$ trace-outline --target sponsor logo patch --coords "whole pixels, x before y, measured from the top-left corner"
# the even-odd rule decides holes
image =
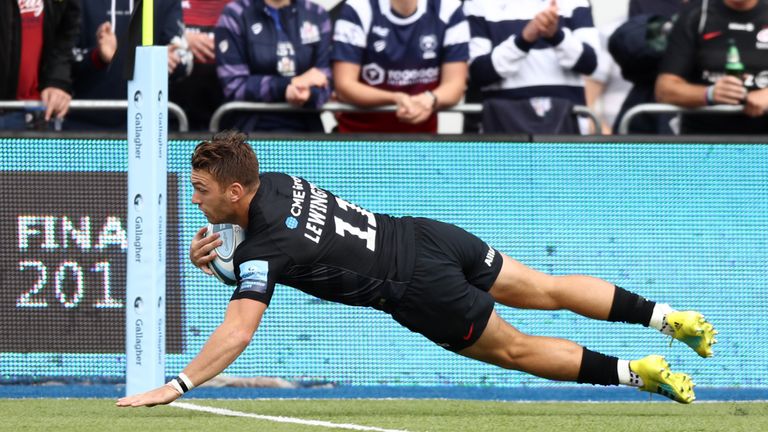
[[[268,262],[260,260],[251,260],[240,264],[240,292],[253,292],[266,293],[267,289],[268,273]]]
[[[384,69],[375,63],[363,65],[362,72],[362,77],[368,84],[373,85],[378,85],[383,83],[385,78],[385,73]]]
[[[378,40],[373,43],[374,50],[377,52],[382,52],[386,47],[386,41],[384,40]]]
[[[496,252],[494,248],[489,246],[489,249],[487,253],[484,261],[487,266],[491,268],[493,261],[495,257]]]
[[[297,219],[292,216],[290,216],[286,218],[285,223],[287,228],[291,229],[295,229],[297,228],[299,223]]]
[[[728,26],[729,30],[751,32],[755,30],[755,27],[753,23],[737,23],[731,22]]]
[[[377,35],[383,38],[387,37],[389,33],[389,29],[385,27],[379,26],[374,25],[372,28],[372,32]]]

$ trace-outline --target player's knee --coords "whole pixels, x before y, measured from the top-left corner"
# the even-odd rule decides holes
[[[558,293],[558,278],[554,276],[546,276],[548,277],[539,278],[535,287],[531,290],[535,295],[535,308],[542,310],[556,310],[561,308]]]
[[[531,337],[522,333],[515,335],[503,349],[501,354],[503,358],[504,367],[515,370],[523,370],[524,360],[530,355],[532,339]]]
[[[545,279],[540,289],[542,301],[546,306],[541,309],[556,310],[563,309],[565,301],[563,299],[567,297],[568,293],[568,276],[550,276]]]
[[[492,363],[507,369],[519,370],[522,361],[530,350],[528,345],[530,337],[520,332],[511,332],[504,335],[503,343],[499,343],[494,351]]]

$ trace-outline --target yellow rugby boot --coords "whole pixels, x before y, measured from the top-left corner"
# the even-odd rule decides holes
[[[694,311],[680,311],[678,312],[670,312],[665,316],[665,320],[672,330],[672,337],[688,345],[702,357],[707,358],[713,355],[712,346],[718,341],[713,337],[718,333],[714,328],[712,324],[707,321],[701,313]]]
[[[695,399],[695,395],[693,390],[694,384],[689,376],[683,373],[674,373],[670,371],[669,366],[664,357],[657,355],[650,355],[642,359],[631,361],[629,366],[632,372],[640,376],[643,381],[643,385],[638,389],[647,392],[659,394],[681,403],[688,404],[692,403]]]

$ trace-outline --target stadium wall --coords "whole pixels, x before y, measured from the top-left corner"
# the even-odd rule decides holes
[[[537,312],[498,307],[500,314],[526,333],[568,337],[594,350],[626,358],[662,353],[679,370],[692,374],[700,386],[759,388],[768,386],[768,339],[762,330],[768,297],[768,145],[718,136],[696,142],[610,142],[558,137],[515,137],[520,143],[496,137],[435,137],[341,138],[251,137],[264,171],[281,171],[302,177],[374,212],[431,217],[460,225],[512,257],[551,274],[583,273],[601,277],[649,297],[702,311],[720,330],[715,359],[700,359],[686,347],[641,327],[593,321],[562,311]],[[125,375],[124,333],[125,255],[127,250],[125,180],[127,144],[125,138],[7,137],[0,139],[0,231],[5,249],[0,256],[0,383],[27,382],[53,377],[120,381]],[[322,302],[290,288],[279,287],[252,345],[225,373],[245,377],[276,377],[297,382],[325,382],[349,385],[484,386],[511,387],[549,384],[526,374],[505,371],[453,355],[402,328],[380,312]],[[175,375],[193,357],[222,318],[231,290],[193,267],[186,258],[189,239],[206,221],[190,200],[188,162],[197,137],[178,136],[169,143],[168,332],[167,375]]]

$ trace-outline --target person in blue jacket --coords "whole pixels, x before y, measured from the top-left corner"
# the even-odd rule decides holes
[[[295,107],[319,108],[329,99],[331,92],[331,73],[330,66],[331,44],[331,21],[323,8],[306,0],[234,0],[225,7],[215,29],[217,72],[226,101],[245,101],[275,103],[289,103]],[[248,131],[323,132],[319,113],[312,111],[300,113],[239,112],[224,117],[224,126]]]
[[[135,0],[82,0],[81,31],[79,41],[75,47],[75,64],[73,70],[75,99],[125,100],[127,95],[127,82],[123,76],[125,55],[117,54],[117,42],[127,34],[130,18]],[[190,75],[193,59],[191,54],[186,48],[181,4],[180,0],[154,0],[154,45],[168,45],[168,72],[172,80]],[[70,130],[125,130],[127,117],[123,110],[105,111],[71,111],[63,128]]]

